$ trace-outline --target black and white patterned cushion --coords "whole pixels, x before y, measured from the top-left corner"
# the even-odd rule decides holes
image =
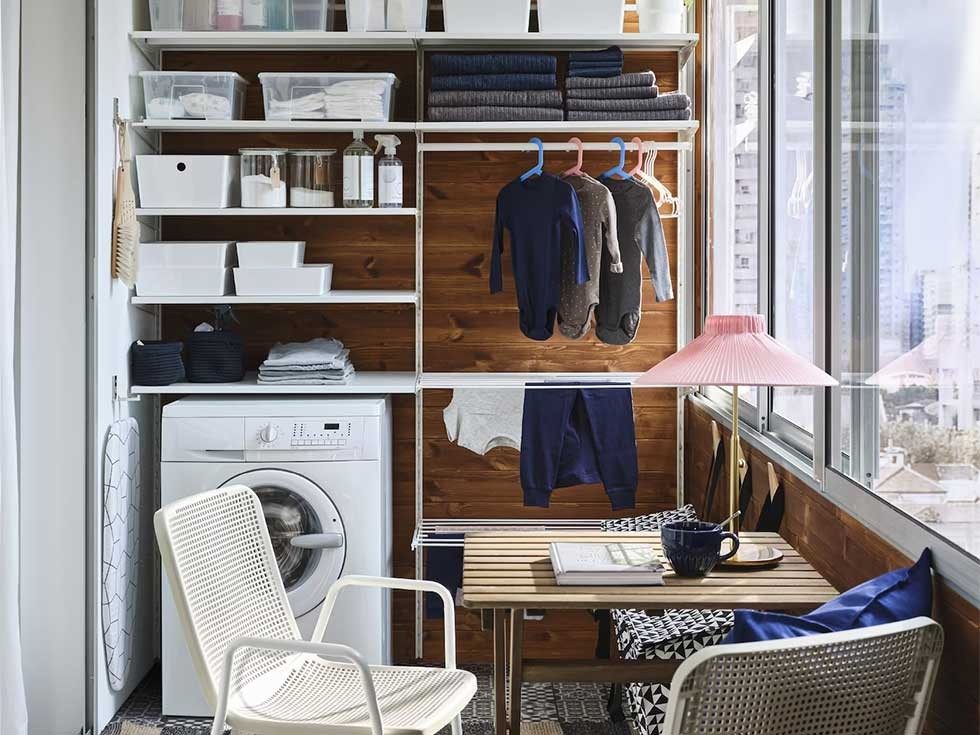
[[[729,610],[699,610],[695,609],[667,610],[655,615],[637,609],[618,609],[611,612],[621,657],[630,659],[682,660],[704,647],[721,641],[733,625],[733,612]],[[668,686],[651,683],[631,683],[625,689],[625,701],[641,735],[660,735],[670,692]],[[616,531],[654,531],[667,522],[698,520],[692,505],[685,505],[680,509],[631,518],[611,520],[603,523],[603,530]]]

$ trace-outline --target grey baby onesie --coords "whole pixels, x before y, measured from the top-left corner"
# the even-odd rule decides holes
[[[622,273],[616,219],[616,209],[611,193],[604,185],[587,175],[564,177],[574,190],[578,198],[584,226],[583,235],[589,278],[585,284],[576,284],[575,253],[578,244],[566,235],[562,241],[561,285],[558,314],[559,330],[563,335],[572,339],[580,339],[590,331],[593,311],[599,302],[599,296],[602,253],[604,241],[609,254],[609,261],[606,269],[614,273]]]
[[[628,344],[635,338],[640,319],[642,275],[641,259],[645,259],[648,265],[657,302],[673,299],[665,239],[659,215],[650,189],[631,179],[620,180],[603,177],[601,181],[612,193],[617,213],[618,235],[623,271],[619,274],[607,272],[607,263],[612,263],[607,253],[603,251],[599,303],[596,316],[596,334],[601,341],[608,344]]]

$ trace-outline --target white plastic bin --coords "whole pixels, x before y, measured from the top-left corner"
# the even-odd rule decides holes
[[[231,293],[233,268],[147,268],[140,266],[138,274],[136,288],[137,295],[146,297],[201,296],[223,296]]]
[[[137,155],[137,174],[141,208],[226,208],[240,206],[240,161],[238,155]]]
[[[427,0],[346,0],[347,28],[349,32],[386,31],[401,31],[418,32],[426,30],[428,6]]]
[[[234,269],[234,276],[236,291],[239,296],[317,296],[328,292],[331,287],[333,264],[325,265],[309,265],[298,267],[248,268],[239,267]]]
[[[225,120],[242,118],[247,81],[235,72],[203,72],[141,71],[140,76],[143,84],[146,119],[170,119],[187,118]]]
[[[266,120],[355,120],[375,122],[391,121],[394,111],[395,93],[398,81],[393,73],[271,73],[265,72],[258,75],[262,85]]]
[[[444,0],[443,8],[444,12],[445,30],[449,33],[513,34],[525,33],[529,31],[530,0]]]
[[[198,241],[178,242],[169,241],[165,242],[144,242],[139,245],[139,268],[225,268],[233,265],[235,252],[233,241]]]
[[[306,242],[302,241],[250,241],[237,243],[238,264],[243,269],[286,268],[294,268],[303,266]]]
[[[623,32],[626,0],[538,0],[537,5],[538,26],[541,33],[617,34]]]
[[[149,0],[151,31],[207,31],[214,30],[214,15],[213,0]]]

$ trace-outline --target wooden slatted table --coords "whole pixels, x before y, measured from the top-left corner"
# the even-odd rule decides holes
[[[549,556],[549,544],[554,541],[650,543],[663,559],[659,533],[554,531],[546,532],[479,532],[466,535],[464,546],[463,603],[466,608],[493,610],[495,714],[497,735],[520,735],[521,684],[525,681],[594,681],[623,683],[641,681],[669,683],[679,661],[582,661],[526,660],[523,655],[523,615],[526,609],[566,609],[607,610],[630,607],[651,610],[687,608],[712,609],[741,608],[806,613],[837,595],[837,591],[805,559],[776,533],[740,533],[741,542],[777,546],[785,556],[777,566],[759,569],[733,569],[718,567],[707,577],[697,579],[678,577],[668,568],[664,586],[599,587],[557,586]],[[510,642],[510,704],[508,717],[506,698],[507,635]]]

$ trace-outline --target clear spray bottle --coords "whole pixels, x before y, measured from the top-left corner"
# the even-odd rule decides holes
[[[384,208],[403,208],[403,163],[396,155],[396,148],[402,141],[395,135],[386,134],[374,136],[378,146],[375,153],[380,152],[384,147],[384,156],[378,161],[379,207]]]

